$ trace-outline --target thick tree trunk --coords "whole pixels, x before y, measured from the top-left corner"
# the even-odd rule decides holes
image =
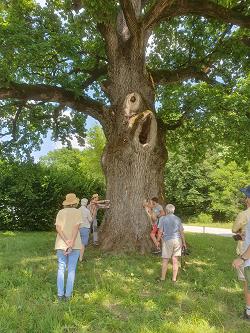
[[[163,202],[164,168],[167,157],[165,141],[165,131],[156,118],[154,103],[155,95],[153,83],[145,68],[145,37],[139,33],[128,39],[129,36],[115,37],[115,35],[110,39],[110,34],[106,31],[107,41],[110,45],[106,52],[109,56],[109,79],[106,83],[105,90],[111,101],[111,111],[104,125],[104,130],[107,140],[107,145],[103,155],[102,162],[107,184],[107,199],[111,199],[110,209],[106,212],[104,221],[101,226],[99,236],[102,249],[107,250],[148,252],[153,246],[149,236],[151,225],[143,205],[144,200],[157,197]],[[137,0],[132,3],[136,5]]]
[[[138,72],[136,73],[131,73],[132,81],[128,79],[129,70],[126,74],[122,75],[122,80],[116,81],[116,85],[111,91],[115,92],[113,99],[118,102],[113,108],[115,116],[110,122],[109,127],[110,129],[107,136],[107,145],[103,154],[102,163],[107,183],[107,197],[111,202],[110,208],[105,215],[105,219],[100,229],[100,235],[101,247],[105,250],[132,251],[138,251],[142,253],[149,252],[153,245],[149,237],[151,225],[143,205],[144,200],[157,196],[162,202],[164,197],[163,191],[164,181],[164,168],[167,156],[165,145],[165,131],[157,121],[155,115],[153,103],[154,95],[153,89],[149,81],[145,79],[144,75],[139,76]],[[137,81],[133,80],[137,75]],[[130,81],[130,87],[126,84]],[[119,85],[122,89],[118,90]]]
[[[153,245],[149,237],[151,225],[143,206],[143,200],[157,196],[163,201],[163,175],[166,156],[165,148],[156,147],[152,150],[147,148],[135,149],[132,142],[108,142],[103,160],[107,183],[107,197],[111,202],[110,208],[107,212],[103,223],[100,230],[101,247],[105,250],[132,251],[138,251],[141,253],[149,252]]]

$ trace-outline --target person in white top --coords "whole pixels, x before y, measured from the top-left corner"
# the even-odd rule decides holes
[[[85,248],[88,244],[90,230],[91,224],[93,219],[91,215],[90,210],[86,207],[88,202],[88,199],[84,198],[81,201],[81,206],[79,209],[81,213],[82,221],[81,219],[80,229],[80,233],[82,245],[80,252],[79,261],[82,262],[85,249]]]

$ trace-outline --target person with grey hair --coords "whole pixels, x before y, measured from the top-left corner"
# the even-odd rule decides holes
[[[91,224],[93,219],[91,215],[90,211],[87,207],[88,201],[88,199],[84,198],[81,201],[81,207],[77,209],[79,209],[80,210],[82,219],[81,221],[80,228],[80,234],[82,246],[80,252],[79,261],[82,262],[85,249],[85,248],[88,244],[89,237]]]
[[[174,215],[175,210],[175,206],[169,203],[166,207],[166,215],[161,217],[159,221],[159,230],[157,238],[158,246],[160,243],[161,238],[162,240],[162,268],[161,277],[159,278],[160,282],[165,280],[168,267],[168,263],[170,258],[172,258],[173,269],[172,280],[174,282],[176,282],[178,273],[179,266],[178,259],[181,255],[182,247],[186,248],[186,245],[183,226],[180,218]]]

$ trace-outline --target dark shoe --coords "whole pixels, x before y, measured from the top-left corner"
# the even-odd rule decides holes
[[[250,315],[247,314],[245,309],[243,316],[243,319],[248,320],[250,320]]]
[[[65,302],[70,301],[71,297],[72,296],[66,296],[64,297],[64,301],[67,301]]]
[[[59,302],[65,301],[64,300],[65,296],[58,296],[57,298]]]
[[[95,246],[99,246],[99,243],[98,242],[94,242],[93,245]]]
[[[161,252],[161,250],[156,250],[152,251],[152,254],[160,254]]]

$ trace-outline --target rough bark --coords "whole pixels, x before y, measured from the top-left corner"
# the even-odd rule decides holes
[[[107,145],[103,154],[102,163],[106,178],[107,184],[107,197],[111,202],[110,208],[101,227],[100,234],[101,245],[103,250],[134,251],[138,251],[144,253],[150,250],[152,246],[149,236],[150,230],[150,223],[143,207],[143,200],[156,196],[163,200],[163,173],[167,155],[165,147],[165,135],[164,131],[157,122],[154,112],[145,109],[145,104],[139,94],[135,92],[127,95],[123,104],[123,115],[124,119],[122,128],[118,125],[113,127],[112,135],[109,136]]]
[[[144,55],[140,48],[136,48],[136,44],[141,41],[130,40],[126,42],[128,47],[121,47],[117,50],[116,57],[112,61],[113,66],[109,68],[109,83],[107,88],[109,92],[113,117],[109,121],[107,136],[107,145],[103,155],[102,162],[107,184],[107,197],[111,202],[110,208],[106,214],[105,219],[101,227],[100,234],[101,247],[105,250],[132,251],[148,252],[152,246],[149,235],[150,223],[143,207],[143,201],[156,196],[163,200],[163,173],[167,155],[165,146],[165,131],[157,120],[154,107],[154,89],[151,80],[144,67]]]

